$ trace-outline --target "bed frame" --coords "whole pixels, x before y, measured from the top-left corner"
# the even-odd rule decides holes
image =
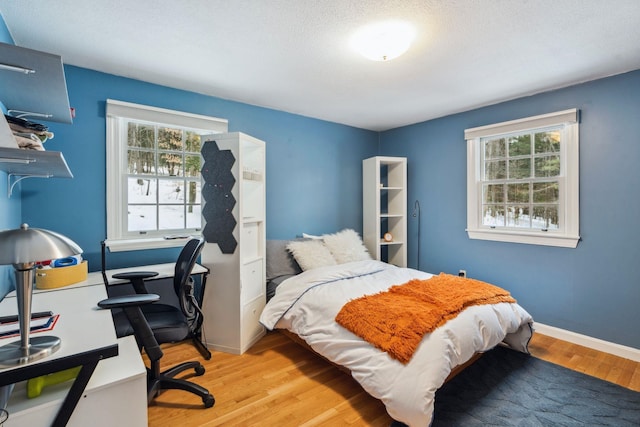
[[[326,361],[332,365],[336,367],[347,374],[351,375],[350,370],[343,366],[337,364],[329,360],[315,351],[302,339],[295,334],[287,330],[283,329],[277,329],[277,331],[281,333],[290,339],[294,342],[305,348],[314,354],[319,356]],[[482,356],[483,353],[475,353],[468,361],[464,363],[453,368],[453,369],[449,375],[445,380],[445,383],[452,379],[466,368],[471,365]]]

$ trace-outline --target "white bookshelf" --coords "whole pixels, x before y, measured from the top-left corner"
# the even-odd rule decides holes
[[[235,180],[231,193],[236,202],[232,212],[236,223],[232,234],[238,245],[232,253],[223,253],[218,244],[207,242],[202,253],[202,264],[210,269],[203,302],[203,309],[205,316],[203,327],[203,337],[207,346],[216,350],[237,354],[242,354],[266,333],[258,319],[266,302],[265,275],[265,247],[266,243],[265,202],[265,180],[266,154],[264,142],[243,133],[230,133],[211,136],[221,150],[230,150],[235,159],[231,171]],[[209,220],[205,218],[205,222],[216,221],[216,217]]]
[[[403,157],[389,157],[377,156],[363,160],[363,240],[370,254],[376,259],[402,267],[407,267],[407,160]],[[392,240],[388,241],[383,238],[389,232]]]

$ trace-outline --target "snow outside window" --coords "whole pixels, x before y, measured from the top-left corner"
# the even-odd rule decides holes
[[[467,188],[467,230],[469,238],[509,242],[566,247],[576,247],[579,240],[579,174],[578,113],[576,109],[564,111],[465,130],[465,138],[467,142],[467,167],[468,171]]]
[[[141,249],[183,245],[184,241],[174,238],[200,234],[201,226],[201,135],[227,132],[227,121],[220,119],[111,100],[107,100],[107,244],[111,251]]]

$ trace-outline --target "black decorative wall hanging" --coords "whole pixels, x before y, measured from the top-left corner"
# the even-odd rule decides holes
[[[207,243],[217,243],[222,253],[233,254],[237,246],[237,242],[233,235],[233,231],[237,223],[233,215],[233,209],[236,203],[232,193],[232,189],[236,181],[232,173],[232,168],[235,162],[235,158],[230,150],[220,150],[215,141],[205,141],[201,151],[204,161],[201,173],[204,179],[202,191],[202,196],[205,202],[202,213],[206,223],[202,233]]]

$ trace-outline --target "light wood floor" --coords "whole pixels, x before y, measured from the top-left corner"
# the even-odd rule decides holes
[[[209,389],[216,399],[215,407],[204,409],[199,398],[189,393],[171,390],[162,394],[148,407],[149,427],[170,426],[280,426],[388,426],[392,421],[381,402],[367,395],[351,377],[276,331],[263,338],[246,353],[240,356],[214,352],[211,360],[205,362],[190,342],[164,346],[163,368],[185,360],[200,360],[206,368],[206,375],[190,379]],[[640,363],[635,362],[541,335],[536,333],[530,344],[530,351],[534,356],[635,390],[640,392]]]

